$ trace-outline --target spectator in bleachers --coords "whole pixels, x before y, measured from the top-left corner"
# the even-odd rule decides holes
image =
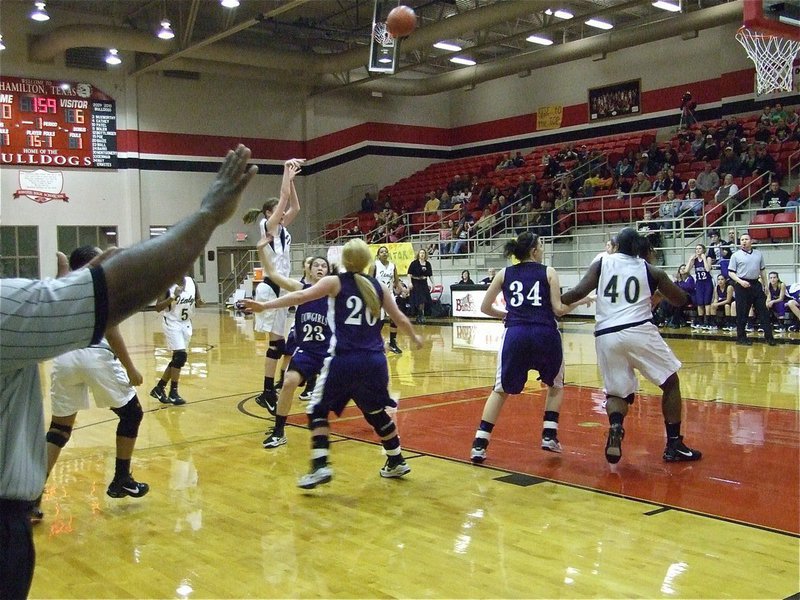
[[[560,189],[559,197],[557,201],[556,206],[560,214],[573,213],[575,208],[575,202],[568,187],[565,186]]]
[[[711,260],[713,265],[717,263],[723,258],[724,245],[720,238],[720,234],[718,230],[714,229],[709,232],[709,242],[707,251],[707,255]]]
[[[668,220],[676,217],[680,214],[682,202],[676,198],[675,192],[672,190],[666,191],[666,197],[663,202],[659,205],[659,210],[658,214],[660,219]],[[665,227],[673,228],[674,224],[670,221],[666,221]]]
[[[680,160],[676,151],[672,147],[668,147],[664,152],[664,166],[672,167],[673,168],[679,164]]]
[[[406,237],[408,225],[408,215],[404,215],[396,219],[394,226],[389,232],[388,237],[388,241],[391,243],[396,243],[402,241]]]
[[[780,119],[775,126],[775,130],[771,139],[772,142],[782,143],[782,142],[787,140],[791,137],[792,133],[786,125],[784,120]]]
[[[800,122],[800,118],[793,107],[786,107],[786,115],[785,122],[787,126],[791,131],[795,131],[799,122]]]
[[[541,236],[553,236],[553,226],[557,219],[558,213],[554,202],[552,193],[548,193],[548,195],[542,200],[537,222],[534,227],[534,232]]]
[[[485,188],[482,192],[479,200],[478,207],[481,210],[486,207],[490,205],[494,198],[498,195],[499,191],[497,187],[492,185]]]
[[[545,169],[543,175],[546,178],[551,178],[555,177],[564,170],[560,163],[559,159],[554,156],[545,155],[543,159],[545,162]]]
[[[727,211],[730,211],[738,200],[739,187],[733,180],[733,174],[727,173],[724,178],[724,180],[715,194],[714,198],[716,203],[725,205]]]
[[[631,178],[634,174],[634,170],[628,157],[623,157],[617,164],[614,169],[614,185],[619,187],[622,179],[627,178]]]
[[[489,207],[486,207],[481,215],[474,225],[474,237],[476,238],[478,245],[480,245],[488,242],[491,236],[491,233],[496,223],[496,217],[491,211]]]
[[[517,151],[513,159],[513,164],[514,168],[518,168],[524,166],[525,162],[525,160],[520,151]]]
[[[440,202],[439,198],[435,194],[435,192],[429,192],[427,196],[427,200],[424,206],[423,211],[428,214],[437,212],[439,210]]]
[[[578,159],[578,155],[574,148],[574,143],[568,143],[560,150],[557,156],[560,162],[564,162]]]
[[[769,126],[763,122],[759,122],[759,123],[753,137],[755,141],[765,144],[769,143],[772,136]]]
[[[676,175],[674,169],[665,164],[665,181],[668,188],[673,190],[677,194],[683,193],[684,183],[678,175]]]
[[[653,213],[649,210],[645,210],[643,216],[643,220],[639,223],[638,230],[641,233],[650,241],[652,247],[656,250],[657,256],[661,254],[660,258],[663,259],[663,254],[657,249],[662,247],[663,243],[660,231],[663,224],[653,219]]]
[[[712,161],[718,159],[720,156],[720,150],[719,143],[714,138],[712,134],[707,134],[705,144],[702,151],[702,154],[699,158],[699,160]]]
[[[666,176],[663,170],[657,173],[655,178],[652,182],[651,188],[653,192],[656,192],[656,195],[660,195],[666,192],[670,189],[670,182],[667,181]]]
[[[762,112],[759,116],[758,121],[759,124],[763,124],[769,126],[772,124],[772,108],[769,104],[762,107]]]
[[[363,231],[361,230],[360,225],[356,222],[353,227],[348,230],[346,234],[348,238],[356,238],[363,239],[364,237]]]
[[[786,113],[783,108],[782,104],[777,101],[773,108],[770,116],[771,124],[776,126],[780,120],[785,121],[786,117]]]
[[[365,213],[374,212],[375,208],[375,202],[370,193],[366,192],[361,202],[361,211],[359,212]]]
[[[767,212],[772,212],[783,211],[786,207],[789,201],[789,194],[785,190],[781,188],[777,179],[773,179],[764,194],[762,200],[762,209],[768,209],[763,211],[759,211],[760,213]]]
[[[757,160],[756,167],[753,172],[753,175],[762,175],[770,173],[774,176],[777,175],[777,166],[774,159],[767,150],[767,146],[761,143],[757,148]]]
[[[707,161],[702,171],[696,176],[696,185],[703,193],[717,190],[720,184],[720,180],[718,174],[712,170],[712,165]]]
[[[512,197],[512,202],[516,202],[530,195],[533,199],[538,199],[539,192],[541,191],[541,187],[536,178],[535,174],[531,173],[526,181],[523,175],[519,176],[517,188]]]
[[[535,207],[532,200],[526,200],[514,215],[513,224],[515,230],[518,235],[527,231],[531,230],[532,225],[538,221],[539,217],[539,209]]]
[[[452,209],[453,203],[450,195],[446,190],[442,192],[439,200],[439,204],[438,211],[447,211]]]
[[[651,158],[648,152],[643,152],[640,156],[640,158],[634,170],[644,172],[648,176],[655,176],[661,169],[661,164],[654,158],[656,157]]]
[[[448,184],[446,190],[451,197],[455,196],[461,192],[469,188],[469,183],[466,178],[462,178],[459,174],[455,174],[453,178]]]
[[[386,225],[380,225],[375,228],[372,232],[369,242],[371,244],[385,244],[388,240],[388,235]]]
[[[705,136],[702,131],[699,130],[695,132],[694,138],[690,145],[692,154],[695,158],[700,155],[705,144]]]
[[[498,163],[495,169],[497,171],[503,170],[511,168],[514,168],[513,158],[511,157],[510,153],[505,153],[501,159]]]
[[[739,170],[741,166],[741,161],[738,155],[734,151],[733,146],[726,146],[725,148],[718,167],[717,172],[720,177],[724,177],[725,174],[736,174]]]
[[[640,195],[644,194],[652,190],[652,186],[650,180],[646,177],[644,172],[641,171],[636,174],[636,177],[631,186],[630,191],[631,196]]]
[[[690,179],[680,207],[680,216],[693,216],[697,217],[701,215],[703,210],[703,195],[696,185],[696,180]]]
[[[740,165],[739,169],[736,173],[736,176],[743,177],[748,177],[752,175],[756,168],[758,158],[755,146],[751,144],[747,148],[740,161]]]
[[[798,206],[800,206],[800,198],[795,195],[790,197],[787,203],[785,212],[789,213],[793,211],[796,215],[798,211]]]

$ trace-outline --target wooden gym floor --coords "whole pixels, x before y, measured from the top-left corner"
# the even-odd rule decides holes
[[[603,455],[607,423],[590,322],[567,321],[563,326],[567,385],[560,426],[561,455],[539,450],[544,395],[536,381],[506,404],[494,432],[485,465],[469,464],[469,448],[494,376],[499,323],[474,322],[424,326],[425,348],[412,353],[401,335],[402,356],[388,355],[392,390],[401,398],[397,421],[411,472],[404,480],[382,480],[377,473],[384,460],[373,433],[354,408],[332,423],[333,482],[309,492],[295,488],[296,479],[308,469],[309,452],[303,405],[296,401],[287,431],[288,445],[268,451],[260,445],[273,420],[252,399],[261,390],[265,341],[253,338],[252,321],[207,306],[197,312],[190,356],[179,388],[189,404],[165,407],[147,395],[170,358],[155,314],[139,313],[121,326],[133,357],[146,381],[138,390],[145,412],[132,468],[136,478],[152,485],[148,497],[114,500],[104,494],[113,469],[116,418],[110,411],[94,409],[80,413],[75,431],[47,485],[43,503],[46,519],[36,527],[37,563],[31,598],[306,598],[542,598],[790,598],[800,593],[800,346],[797,334],[784,334],[781,345],[741,347],[717,334],[670,336],[668,341],[684,365],[680,374],[685,402],[684,432],[687,443],[705,452],[700,463],[663,464],[664,433],[657,388],[645,382],[628,417],[622,462],[608,466]]]

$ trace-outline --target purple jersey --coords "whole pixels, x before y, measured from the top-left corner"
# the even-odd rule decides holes
[[[299,305],[296,310],[294,329],[297,346],[305,352],[325,356],[330,346],[331,332],[328,322],[328,297],[324,297]],[[304,289],[312,286],[305,283]]]
[[[722,302],[726,300],[727,296],[728,284],[727,284],[721,288],[719,286],[715,286],[716,296],[717,302]]]
[[[557,329],[557,325],[550,301],[550,287],[547,278],[547,266],[534,262],[524,262],[506,268],[502,290],[505,299],[507,314],[505,321],[506,327],[517,325],[538,325]]]
[[[356,284],[355,277],[364,277],[375,289],[381,304],[383,300],[383,289],[375,278],[365,275],[349,273],[339,274],[341,289],[338,295],[334,298],[329,299],[329,316],[328,321],[333,332],[331,347],[331,355],[352,352],[378,352],[382,355],[384,351],[384,342],[381,334],[382,322],[380,315],[373,315],[368,308]],[[333,318],[330,317],[333,310]]]

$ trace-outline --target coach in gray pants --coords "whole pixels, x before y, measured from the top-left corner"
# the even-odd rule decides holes
[[[765,266],[763,256],[759,250],[753,249],[751,239],[748,234],[743,234],[740,239],[740,249],[733,253],[729,266],[729,275],[734,283],[735,293],[737,328],[737,345],[752,345],[752,341],[747,339],[746,326],[750,308],[754,307],[757,316],[762,325],[767,343],[771,346],[776,346],[766,302],[765,289],[767,285]]]

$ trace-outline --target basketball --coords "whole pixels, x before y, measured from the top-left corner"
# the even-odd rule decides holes
[[[414,10],[409,7],[404,5],[400,5],[391,10],[388,15],[386,21],[386,27],[390,34],[395,38],[400,38],[410,35],[416,27],[417,23],[417,18]]]

